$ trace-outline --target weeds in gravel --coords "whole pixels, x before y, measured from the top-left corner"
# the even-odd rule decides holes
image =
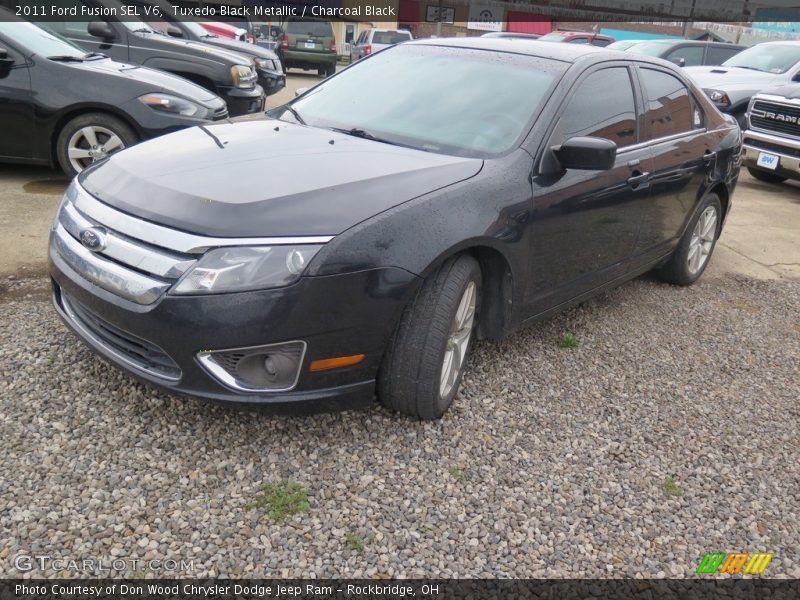
[[[449,469],[449,473],[455,480],[460,482],[464,481],[467,477],[465,472],[461,467],[454,466]]]
[[[255,500],[247,505],[246,509],[259,508],[265,510],[271,519],[278,521],[282,520],[286,517],[298,513],[307,512],[310,507],[308,500],[308,493],[305,487],[298,483],[289,481],[279,481],[261,485],[260,491]]]
[[[348,532],[345,538],[346,544],[352,548],[360,554],[364,552],[365,547],[363,542],[360,536],[353,532]]]
[[[578,346],[578,342],[577,338],[574,334],[570,333],[565,333],[560,341],[560,346],[563,348],[574,348]]]
[[[683,492],[682,488],[677,484],[672,476],[668,476],[662,483],[661,486],[664,493],[668,496],[682,496]]]

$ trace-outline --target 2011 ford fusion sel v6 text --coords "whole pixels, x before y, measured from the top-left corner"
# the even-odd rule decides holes
[[[360,61],[258,120],[222,122],[189,129],[129,148],[86,170],[69,187],[54,225],[49,253],[56,309],[69,327],[100,355],[145,381],[174,392],[218,400],[269,405],[290,410],[349,408],[379,399],[389,408],[425,419],[440,418],[455,398],[474,337],[501,339],[522,326],[654,268],[671,284],[690,285],[704,272],[727,214],[740,167],[741,133],[676,67],[658,59],[590,48],[495,38],[425,40],[401,44]]]

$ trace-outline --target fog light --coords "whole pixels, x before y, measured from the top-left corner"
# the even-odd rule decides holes
[[[205,351],[198,353],[198,361],[212,376],[225,385],[238,391],[263,392],[288,391],[296,386],[306,347],[305,341],[290,342],[253,347],[213,351]]]

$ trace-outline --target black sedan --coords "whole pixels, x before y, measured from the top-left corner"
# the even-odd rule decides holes
[[[521,327],[652,269],[672,284],[691,285],[705,270],[730,206],[740,167],[741,134],[675,66],[657,59],[564,44],[520,44],[515,40],[475,38],[415,41],[393,47],[357,63],[271,113],[269,118],[189,129],[127,150],[80,175],[67,192],[51,237],[50,257],[56,309],[69,327],[99,354],[145,381],[170,391],[212,399],[293,409],[348,408],[371,402],[376,395],[389,408],[425,419],[440,418],[455,399],[473,338],[502,339]],[[261,184],[265,172],[271,173],[268,189]]]
[[[55,34],[28,22],[10,20],[14,17],[0,7],[0,17],[10,21],[0,22],[0,132],[0,160],[60,166],[69,176],[73,176],[88,166],[142,140],[173,131],[227,117],[227,110],[223,100],[205,89],[182,78],[163,72],[113,61],[101,54],[88,53]]]

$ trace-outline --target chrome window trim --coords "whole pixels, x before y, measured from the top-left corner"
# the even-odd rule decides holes
[[[626,146],[618,150],[617,155],[622,154],[628,151],[641,149],[651,145],[672,141],[695,135],[707,133],[707,128],[699,128],[688,131],[652,139],[628,146]]]
[[[223,238],[197,235],[149,222],[120,211],[96,199],[75,181],[75,195],[72,201],[76,208],[87,217],[110,229],[117,231],[127,236],[158,247],[186,254],[201,254],[212,248],[236,246],[254,246],[324,244],[332,240],[334,236],[251,237],[233,238]]]
[[[95,254],[108,257],[133,268],[161,277],[172,279],[176,279],[180,277],[196,262],[196,258],[188,258],[170,254],[154,247],[149,247],[138,244],[97,223],[88,220],[76,209],[72,203],[66,202],[62,209],[60,217],[60,223],[76,240],[80,240],[81,231],[93,227],[102,228],[105,232],[106,247]]]
[[[141,305],[149,305],[156,301],[172,284],[151,278],[102,257],[88,250],[70,235],[60,222],[53,233],[53,242],[55,249],[63,260],[82,277],[100,287],[121,297]]]
[[[182,371],[180,375],[173,377],[156,372],[146,368],[117,351],[85,326],[81,320],[74,312],[67,297],[62,293],[60,297],[64,313],[69,319],[72,326],[80,332],[83,337],[91,341],[93,345],[112,358],[117,361],[136,370],[165,381],[173,383],[179,382],[182,377]]]
[[[307,350],[307,343],[303,340],[290,340],[271,344],[204,351],[197,352],[197,360],[208,373],[222,384],[236,391],[250,393],[275,393],[291,391],[297,386]],[[302,350],[298,362],[298,366],[293,383],[289,387],[279,388],[253,388],[240,385],[234,377],[210,358],[216,353],[229,353],[241,351],[267,349],[278,346],[298,343],[302,345]]]

